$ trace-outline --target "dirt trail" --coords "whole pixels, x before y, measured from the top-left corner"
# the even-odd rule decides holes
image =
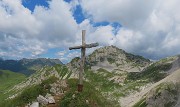
[[[121,107],[131,107],[142,98],[145,94],[149,92],[150,90],[158,85],[164,81],[160,81],[156,83],[151,85],[148,87],[147,87],[143,90],[139,92],[134,93],[136,94],[131,94],[128,96],[124,98],[120,99],[120,101]]]
[[[164,82],[169,82],[180,83],[180,67],[179,70],[178,68],[175,69],[178,69],[178,70],[175,71],[170,75],[158,82],[154,84],[153,84],[150,86],[141,91],[134,94],[130,94],[130,95],[124,98],[121,98],[120,101],[121,107],[131,107],[136,103],[147,93],[152,89],[158,85]],[[179,102],[178,100],[179,104],[178,103],[176,107],[180,107],[180,100]],[[180,61],[180,59],[177,60]],[[177,64],[176,62],[175,64]]]
[[[48,104],[47,107],[59,107],[59,102],[63,97],[63,95],[55,95],[57,96],[53,96],[55,100],[56,103],[54,104]]]
[[[172,68],[168,71],[166,71],[170,74],[180,68],[180,57],[177,57],[179,58],[172,63]]]

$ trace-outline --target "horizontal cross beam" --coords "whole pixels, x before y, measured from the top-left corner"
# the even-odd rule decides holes
[[[92,43],[90,44],[85,44],[83,47],[83,45],[72,47],[69,48],[69,50],[78,49],[86,48],[90,48],[95,47],[99,45],[98,43]]]

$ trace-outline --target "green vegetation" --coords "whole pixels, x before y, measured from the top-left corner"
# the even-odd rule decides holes
[[[13,99],[5,100],[4,102],[0,103],[0,107],[11,107],[20,106],[24,106],[30,102],[34,101],[38,96],[39,95],[43,95],[44,97],[46,93],[51,93],[49,92],[50,88],[50,84],[56,82],[57,80],[57,78],[53,77],[52,77],[48,79],[43,81],[41,84],[29,87],[23,90],[18,96]]]
[[[99,88],[102,92],[106,92],[114,90],[116,88],[121,87],[121,86],[113,81],[107,80],[110,79],[112,77],[116,76],[115,75],[114,73],[111,73],[101,68],[97,70],[97,73],[92,72],[94,71],[89,71],[91,70],[84,72],[87,74],[85,75],[88,80],[89,80],[92,85],[94,85],[94,87],[99,87]]]
[[[26,104],[29,102],[33,101],[39,94],[43,95],[47,93],[47,92],[50,88],[50,84],[58,80],[56,79],[58,78],[52,77],[47,80],[44,80],[41,84],[32,86],[27,86],[29,87],[24,88],[21,90],[15,90],[7,91],[8,88],[8,90],[10,89],[15,85],[24,80],[25,80],[25,76],[22,74],[20,74],[8,71],[1,70],[0,73],[0,89],[1,93],[0,98],[0,107],[1,107],[1,103],[2,105],[6,103],[7,103],[7,107],[11,106],[11,104],[13,104],[12,106],[25,106],[22,104]],[[67,67],[63,65],[58,64],[52,67],[48,66],[43,67],[41,70],[40,70],[33,74],[32,75],[30,78],[39,78],[42,74],[42,72],[44,72],[43,74],[45,77],[50,75],[50,73],[54,70],[56,70],[60,76],[60,79],[67,79],[71,76],[72,72],[73,71],[69,71]],[[20,93],[17,97],[8,101],[6,101],[4,100],[11,96],[16,94],[19,93]],[[29,79],[29,77],[28,79],[27,77],[27,82]]]
[[[124,81],[123,77],[126,78],[127,73],[118,74],[114,72],[109,72],[104,69],[101,68],[97,70],[96,73],[90,70],[85,70],[85,77],[91,84],[92,85],[102,93],[104,93],[104,96],[115,102],[118,101],[119,97],[122,97],[127,95],[131,92],[134,91],[138,91],[139,89],[139,87],[143,86],[147,83],[143,81],[132,81],[126,80]],[[122,79],[121,82],[116,83],[114,79],[111,79],[114,77],[119,77],[119,79]],[[108,93],[107,95],[105,94]],[[112,98],[109,98],[110,97]]]
[[[48,59],[44,58],[30,59],[22,58],[24,59],[18,60],[0,60],[0,69],[5,70],[9,70],[11,71],[20,73],[24,74],[28,76],[32,74],[36,71],[47,65],[49,66],[53,66],[57,64],[62,64],[62,62],[58,59]]]
[[[157,94],[161,95],[158,93],[160,93],[165,90],[167,90],[170,94],[175,95],[179,94],[178,93],[178,88],[176,84],[172,83],[162,83],[156,87],[156,94]]]
[[[55,70],[59,73],[61,79],[62,79],[66,76],[65,80],[66,79],[67,79],[71,76],[72,72],[73,71],[69,71],[67,67],[67,66],[62,65],[58,64],[54,66]]]
[[[156,62],[159,64],[165,63],[173,61],[178,57],[175,56],[171,56],[173,57],[169,57],[159,60],[161,61]]]
[[[110,96],[103,95],[103,93],[112,92],[113,97],[114,96],[118,98],[120,97],[118,96],[124,96],[122,95],[124,94],[120,93],[113,92],[116,88],[120,88],[122,86],[112,81],[107,80],[115,75],[114,73],[111,73],[103,69],[98,69],[97,73],[92,72],[94,71],[88,70],[88,68],[86,65],[85,73],[85,77],[87,80],[88,81],[84,81],[84,88],[82,93],[78,93],[77,90],[78,79],[69,79],[68,82],[69,88],[70,88],[61,101],[60,104],[61,107],[91,107],[95,106],[100,107],[109,107],[113,105],[114,106],[119,106],[118,101],[110,98],[109,98]]]
[[[71,62],[74,62],[75,63],[79,61],[80,59],[80,57],[77,57],[73,58]]]
[[[146,99],[147,98],[144,98],[142,99],[133,106],[134,107],[146,107],[147,106]]]
[[[76,57],[72,59],[71,62],[70,62],[72,67],[74,68],[78,68],[80,66],[77,66],[77,64],[80,60],[80,57]]]
[[[0,104],[11,94],[13,93],[11,92],[7,92],[7,90],[9,90],[15,85],[23,81],[24,79],[25,81],[26,76],[22,74],[13,72],[12,71],[4,70],[0,70]]]
[[[107,58],[107,59],[110,64],[115,63],[115,59],[111,58]]]
[[[150,60],[149,59],[145,59],[144,57],[138,55],[134,55],[130,53],[127,53],[125,52],[127,58],[127,62],[135,62],[136,64],[136,65],[140,66],[144,66],[145,63],[142,62],[146,62],[147,64],[147,62],[150,63]]]
[[[169,102],[165,104],[164,103],[164,107],[174,107],[175,106],[175,102]]]
[[[154,100],[155,105],[150,105],[153,106],[159,106],[159,105],[156,101],[158,98],[158,102],[160,98],[161,99],[165,99],[165,101],[161,100],[163,101],[158,103],[160,103],[164,105],[164,107],[174,107],[177,102],[178,98],[178,94],[179,86],[178,84],[174,84],[173,82],[168,82],[170,83],[162,83],[157,86],[152,90],[151,91],[150,95],[151,94],[152,94],[150,98],[146,98],[146,97],[143,98],[132,107],[146,107],[148,104],[145,102],[150,99],[153,100]]]
[[[167,75],[165,71],[169,70],[172,66],[172,63],[159,64],[155,63],[145,69],[143,72],[137,72],[139,73],[135,72],[130,73],[127,75],[127,79],[132,80],[146,80],[148,82],[156,82],[166,77]]]
[[[179,86],[176,84],[169,82],[171,83],[162,83],[155,88],[155,92],[153,96],[155,96],[155,99],[162,97],[169,99],[166,97],[170,97],[170,99],[173,98],[173,100],[168,100],[164,103],[164,107],[174,107],[178,99],[178,94]],[[161,93],[164,93],[165,91],[167,96],[163,96],[165,95]]]
[[[4,70],[0,70],[0,93],[3,93],[7,90],[11,88],[16,84],[22,82],[24,79],[25,81],[26,76],[22,74],[13,72],[12,71]]]
[[[115,104],[112,102],[110,102],[103,97],[105,96],[102,96],[101,92],[95,89],[95,87],[89,82],[84,81],[84,88],[82,93],[79,93],[75,90],[77,90],[77,84],[78,80],[76,79],[69,79],[68,82],[68,84],[70,88],[67,93],[66,93],[64,97],[60,102],[60,106],[63,107],[94,107],[92,106],[99,107],[109,107]]]

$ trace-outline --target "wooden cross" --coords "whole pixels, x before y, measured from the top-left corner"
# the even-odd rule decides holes
[[[78,88],[78,92],[82,92],[83,88],[83,75],[84,69],[85,55],[86,48],[89,48],[96,47],[100,44],[96,43],[86,44],[85,41],[85,32],[87,31],[83,30],[82,31],[82,45],[73,47],[70,47],[69,50],[77,49],[81,49],[81,61],[79,75],[79,81]]]

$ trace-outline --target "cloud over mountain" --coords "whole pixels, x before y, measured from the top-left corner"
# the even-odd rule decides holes
[[[149,1],[139,0],[116,0],[112,1],[96,0],[83,0],[66,2],[62,0],[54,0],[46,1],[49,5],[48,7],[41,5],[36,5],[33,11],[29,9],[23,5],[21,0],[1,0],[0,3],[0,57],[11,58],[33,57],[37,57],[42,55],[48,53],[49,49],[65,49],[66,54],[62,55],[57,52],[52,54],[62,59],[70,60],[68,58],[72,58],[74,52],[66,51],[69,46],[77,45],[81,43],[81,30],[86,28],[87,32],[87,36],[86,38],[88,43],[93,42],[99,42],[101,46],[110,45],[114,45],[127,51],[133,53],[142,55],[148,58],[155,59],[180,53],[180,49],[178,48],[180,45],[180,15],[178,11],[180,8],[178,5],[180,1],[176,0],[153,0]],[[75,7],[79,5],[82,9],[82,13],[78,15],[82,15],[86,18],[81,22],[77,23],[78,18],[74,17],[74,13],[77,8]],[[113,23],[117,23],[121,26],[114,26]],[[104,22],[109,22],[104,26]],[[103,24],[97,26],[97,23]],[[70,57],[65,58],[68,54]],[[93,51],[91,49],[89,52]]]
[[[180,45],[180,34],[179,30],[180,20],[180,15],[178,11],[180,7],[178,6],[179,2],[178,0],[169,0],[165,1],[161,0],[153,0],[146,2],[148,1],[140,0],[127,0],[125,1],[121,0],[109,1],[97,0],[99,1],[93,0],[89,1],[85,0],[82,0],[81,5],[86,15],[92,17],[93,20],[97,22],[107,21],[110,22],[119,22],[122,26],[115,36],[116,40],[115,45],[128,51],[143,55],[152,58],[156,58],[168,56],[174,54],[179,54],[180,52],[178,48]]]

